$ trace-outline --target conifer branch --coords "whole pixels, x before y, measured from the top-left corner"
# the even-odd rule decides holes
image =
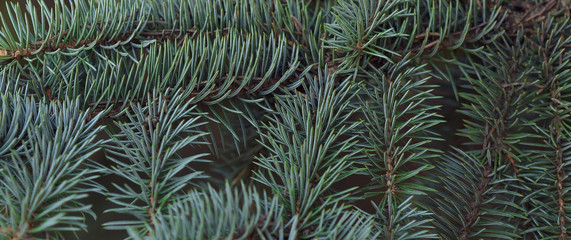
[[[468,212],[466,213],[465,217],[466,221],[465,226],[461,231],[459,235],[460,239],[469,239],[472,234],[474,230],[470,228],[476,223],[476,222],[480,216],[482,211],[481,210],[481,203],[485,202],[484,197],[484,193],[489,190],[488,182],[489,183],[491,179],[492,170],[490,166],[486,166],[482,174],[482,179],[478,182],[478,186],[476,190],[474,198],[469,204],[470,208]]]
[[[138,219],[134,221],[122,221],[105,223],[109,228],[118,229],[130,229],[143,233],[150,233],[146,226],[150,225],[151,229],[158,225],[157,216],[169,202],[169,196],[182,192],[188,185],[197,185],[196,179],[203,178],[202,173],[189,167],[190,163],[199,161],[206,154],[201,154],[185,157],[179,156],[179,151],[184,147],[190,144],[202,144],[198,139],[206,133],[196,129],[205,123],[197,122],[198,118],[190,106],[189,102],[183,103],[184,99],[181,95],[169,102],[164,101],[164,97],[155,93],[154,97],[150,97],[145,107],[131,104],[132,113],[127,112],[127,117],[132,123],[116,123],[120,132],[112,135],[117,146],[109,147],[109,157],[116,165],[108,168],[109,172],[122,177],[140,188],[140,192],[134,190],[128,185],[121,186],[115,185],[118,191],[109,193],[110,200],[120,206],[109,211],[129,213]],[[125,157],[125,161],[120,158]]]
[[[571,102],[563,97],[569,95],[568,91],[561,90],[561,86],[568,84],[569,80],[564,77],[570,75],[561,68],[569,65],[569,54],[563,53],[569,50],[565,47],[565,43],[571,41],[571,37],[566,37],[562,36],[562,29],[556,25],[547,27],[552,27],[548,36],[541,35],[537,38],[544,38],[546,44],[540,48],[542,53],[543,60],[542,73],[545,79],[549,79],[543,85],[544,87],[539,91],[547,90],[546,99],[549,103],[549,127],[551,131],[549,135],[550,141],[550,150],[554,151],[552,163],[554,166],[556,197],[556,204],[558,235],[559,239],[569,239],[569,234],[567,228],[569,221],[567,215],[569,211],[568,202],[566,195],[565,186],[569,185],[567,178],[567,173],[568,169],[565,162],[565,155],[566,149],[564,141],[570,139],[564,134],[568,132],[569,125],[563,116],[567,115],[571,112],[568,106]],[[566,62],[562,61],[565,56]]]
[[[351,166],[358,153],[349,151],[351,147],[355,145],[354,137],[345,136],[359,124],[346,122],[354,111],[348,109],[349,103],[354,96],[355,87],[348,78],[336,86],[334,75],[330,75],[325,70],[315,77],[308,74],[302,76],[309,79],[302,84],[304,93],[288,93],[276,98],[276,110],[269,118],[271,122],[261,125],[262,144],[272,155],[259,157],[257,163],[264,172],[260,171],[256,172],[254,179],[271,188],[285,206],[290,218],[300,219],[292,227],[291,231],[299,238],[310,238],[326,233],[318,230],[322,224],[323,220],[319,220],[319,216],[327,212],[338,215],[350,214],[350,210],[341,203],[355,187],[337,190],[330,187],[336,182],[340,181],[359,170],[352,170]],[[330,226],[343,229],[348,226],[336,225],[344,222],[339,219],[337,224]],[[364,228],[362,234],[370,234],[370,229]],[[337,142],[341,137],[348,137],[347,141]],[[282,150],[288,148],[290,153],[284,154]],[[353,218],[360,218],[356,214]],[[287,118],[286,112],[291,116]]]
[[[559,1],[469,1],[353,0],[319,1],[250,0],[124,0],[70,1],[58,0],[53,7],[42,1],[31,1],[24,6],[9,4],[1,16],[0,37],[0,239],[55,239],[82,238],[82,234],[97,234],[84,215],[100,216],[87,194],[105,193],[114,207],[105,209],[105,213],[128,214],[130,220],[116,216],[101,226],[108,230],[121,230],[133,239],[536,239],[569,238],[571,173],[570,85],[571,73],[569,4]],[[102,147],[105,160],[90,159]],[[115,178],[109,186],[99,173]]]
[[[104,127],[96,126],[97,118],[87,121],[87,114],[79,110],[77,101],[53,102],[35,102],[26,95],[22,96],[1,93],[0,98],[0,140],[0,200],[0,239],[30,239],[46,237],[61,238],[64,232],[86,230],[85,215],[95,216],[90,205],[83,202],[89,193],[102,193],[102,188],[93,182],[98,172],[89,158],[104,144],[109,141],[96,140],[97,135]],[[53,117],[52,121],[46,121],[45,116]]]

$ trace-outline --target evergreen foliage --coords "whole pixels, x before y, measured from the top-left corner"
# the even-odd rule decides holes
[[[433,0],[330,0],[296,1],[270,0],[83,0],[46,2],[42,0],[23,5],[8,3],[1,16],[0,35],[0,239],[85,239],[89,235],[98,240],[99,228],[120,234],[115,238],[140,239],[568,239],[571,232],[571,95],[571,2],[567,0]],[[95,196],[105,196],[105,203],[93,201]]]

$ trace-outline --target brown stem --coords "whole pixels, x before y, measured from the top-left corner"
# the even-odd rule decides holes
[[[466,239],[472,231],[471,227],[479,217],[480,213],[480,204],[483,198],[483,194],[489,189],[488,184],[491,179],[489,176],[492,172],[492,166],[486,165],[482,175],[482,179],[478,186],[475,196],[474,200],[470,203],[470,210],[465,216],[466,222],[465,227],[459,235],[460,239]]]
[[[69,30],[64,30],[62,33],[45,40],[41,40],[29,43],[33,47],[26,49],[16,50],[0,49],[0,57],[11,56],[9,57],[16,58],[27,57],[31,56],[33,52],[40,50],[37,54],[58,50],[64,50],[68,48],[85,46],[96,41],[95,39],[88,39],[80,41],[72,41],[55,45],[50,45],[49,43],[66,35]],[[162,41],[166,39],[171,39],[183,33],[186,35],[192,35],[196,37],[199,31],[195,29],[178,29],[166,28],[164,29],[155,29],[139,33],[139,36],[155,39]],[[136,32],[129,31],[123,34],[123,37],[110,41],[101,39],[97,40],[97,44],[107,44],[112,45],[126,40],[128,37]],[[215,38],[216,33],[221,32],[223,37],[227,35],[230,28],[226,26],[226,28],[202,32],[204,34]],[[303,36],[303,32],[293,31],[293,32],[283,28],[278,29],[274,29],[274,32],[278,30],[296,35]],[[165,25],[168,23],[164,21],[148,21],[145,23],[149,25],[160,24]],[[301,23],[293,15],[292,18],[297,29]],[[134,21],[130,24],[136,25],[140,23],[140,21]],[[263,26],[271,26],[264,22]],[[91,28],[91,26],[87,26],[87,28]],[[43,44],[44,48],[40,48]],[[287,42],[291,45],[293,43]],[[134,37],[133,40],[137,41]]]
[[[526,19],[525,18],[525,22],[527,22],[533,20],[533,19],[538,17],[542,15],[546,12],[553,8],[556,4],[556,2],[555,0],[551,0],[542,10],[531,16]]]
[[[531,7],[516,21],[515,25],[518,25],[523,22],[527,22],[541,15],[546,11],[554,7],[556,2],[553,0],[551,0],[549,4],[540,11],[532,16],[530,17],[526,17],[532,12],[535,10],[539,9],[540,5],[542,5],[546,2],[543,1]]]
[[[429,31],[428,36],[435,37],[440,37],[441,35],[440,33],[436,32],[430,32]],[[426,37],[427,33],[422,33],[420,34],[415,36],[415,39],[422,39]]]
[[[565,164],[563,158],[562,136],[560,128],[562,126],[561,117],[559,114],[559,110],[563,107],[568,110],[569,108],[560,100],[561,96],[559,90],[559,82],[555,79],[553,71],[553,66],[549,65],[546,65],[543,70],[546,77],[548,77],[548,81],[541,90],[547,89],[552,90],[549,92],[550,96],[553,117],[551,124],[551,129],[554,134],[555,140],[555,161],[557,200],[557,212],[559,216],[559,223],[557,224],[560,232],[559,239],[563,239],[565,240],[569,239],[566,228],[567,224],[565,206],[565,182],[567,175],[565,171]],[[548,61],[550,53],[550,47],[543,47],[542,50],[544,61]],[[551,38],[551,36],[546,36],[547,38]],[[544,34],[540,37],[544,38]]]
[[[565,240],[569,239],[565,227],[567,224],[565,207],[564,180],[567,176],[567,175],[564,169],[563,154],[561,135],[560,130],[556,126],[560,124],[559,118],[557,118],[552,125],[553,131],[555,132],[556,146],[555,156],[556,170],[557,183],[556,184],[557,189],[559,222],[558,226],[559,226],[560,233],[559,238]]]
[[[517,180],[518,179],[521,179],[519,175],[519,170],[516,165],[516,163],[512,156],[506,151],[504,151],[504,155],[508,160],[511,164],[512,168],[516,175]],[[525,196],[524,194],[523,196]]]
[[[147,212],[148,212],[149,216],[149,220],[152,227],[153,226],[155,225],[155,213],[156,211],[155,206],[155,202],[153,196],[150,196],[149,198],[150,202],[150,206]],[[148,235],[151,236],[151,232],[149,230]]]

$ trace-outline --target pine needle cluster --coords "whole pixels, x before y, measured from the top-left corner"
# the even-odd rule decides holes
[[[105,0],[39,1],[18,4],[8,3],[1,16],[0,37],[0,239],[83,239],[103,228],[129,239],[568,239],[571,232],[571,36],[571,2],[566,0],[305,0]],[[93,196],[103,196],[104,210],[94,208],[103,204]]]

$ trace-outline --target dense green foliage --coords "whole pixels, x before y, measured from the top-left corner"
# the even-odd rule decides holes
[[[567,0],[538,1],[478,0],[335,0],[292,1],[272,0],[128,0],[60,1],[53,3],[29,1],[27,5],[8,4],[0,28],[0,239],[81,239],[99,228],[116,231],[131,239],[569,239],[571,223],[571,84],[571,2]],[[105,196],[105,211],[93,210],[96,195]],[[106,214],[113,216],[102,223],[91,220]]]

